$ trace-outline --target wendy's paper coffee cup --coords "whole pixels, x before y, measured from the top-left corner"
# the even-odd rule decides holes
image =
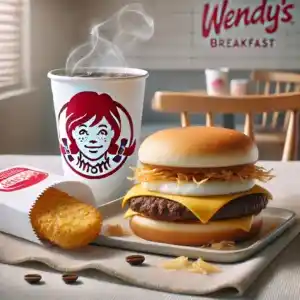
[[[130,167],[135,166],[137,162],[137,149],[139,144],[145,87],[145,82],[148,75],[147,71],[130,68],[102,68],[95,71],[84,69],[69,77],[64,70],[54,70],[47,75],[51,80],[51,84],[61,153],[64,173],[66,178],[83,181],[90,186],[95,196],[98,205],[123,196],[131,184],[126,178],[131,175]]]
[[[228,69],[224,68],[220,68],[222,69],[207,69],[205,70],[206,82],[206,86],[207,94],[211,96],[215,96],[228,94],[229,92],[228,73]]]
[[[232,79],[230,83],[230,94],[233,96],[243,96],[248,94],[249,92],[249,81],[246,79]]]
[[[90,188],[82,182],[68,181],[63,177],[29,166],[17,166],[6,169],[0,171],[0,231],[9,234],[40,244],[43,244],[34,231],[30,218],[30,213],[37,200],[45,191],[51,187],[53,187],[66,193],[82,201],[95,206],[95,200],[92,192]]]

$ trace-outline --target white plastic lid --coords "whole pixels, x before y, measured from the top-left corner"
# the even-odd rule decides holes
[[[248,84],[249,82],[249,80],[247,79],[233,79],[232,78],[231,83],[244,84]]]

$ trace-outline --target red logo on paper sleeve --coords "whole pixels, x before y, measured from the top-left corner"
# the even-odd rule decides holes
[[[95,92],[80,92],[72,97],[70,101],[64,105],[59,113],[58,117],[59,137],[61,153],[69,167],[76,173],[81,176],[90,179],[98,179],[107,177],[111,175],[121,168],[129,156],[133,155],[136,145],[136,141],[134,137],[132,118],[128,112],[121,104],[114,100],[107,93],[99,94]]]
[[[46,173],[26,168],[13,168],[0,172],[0,191],[9,192],[11,192],[23,189],[34,185],[42,181],[48,177],[49,175]]]

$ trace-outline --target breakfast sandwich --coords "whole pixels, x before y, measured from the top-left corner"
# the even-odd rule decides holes
[[[249,137],[239,131],[216,127],[191,126],[183,128],[175,128],[159,131],[145,139],[141,145],[138,153],[140,164],[134,171],[133,179],[137,182],[124,197],[122,205],[128,209],[124,216],[129,219],[131,229],[134,234],[146,240],[171,244],[197,246],[224,241],[240,241],[249,239],[258,234],[262,225],[261,212],[272,198],[271,194],[256,182],[268,182],[273,176],[271,172],[256,164],[259,155],[257,146]]]

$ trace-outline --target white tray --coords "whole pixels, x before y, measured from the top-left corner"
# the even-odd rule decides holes
[[[296,219],[294,212],[285,209],[269,207],[263,210],[262,214],[263,218],[263,226],[259,235],[253,240],[237,244],[233,250],[217,250],[209,248],[182,246],[172,245],[147,241],[133,235],[122,237],[113,237],[99,236],[93,244],[136,251],[140,252],[157,254],[171,256],[186,256],[190,258],[198,258],[200,257],[208,261],[216,262],[229,263],[245,260],[259,251],[270,243],[284,232],[288,228],[293,225]],[[125,211],[121,207],[121,200],[115,200],[99,207],[100,210],[104,218],[104,227],[108,224],[119,224],[131,233],[128,222],[123,216]]]

